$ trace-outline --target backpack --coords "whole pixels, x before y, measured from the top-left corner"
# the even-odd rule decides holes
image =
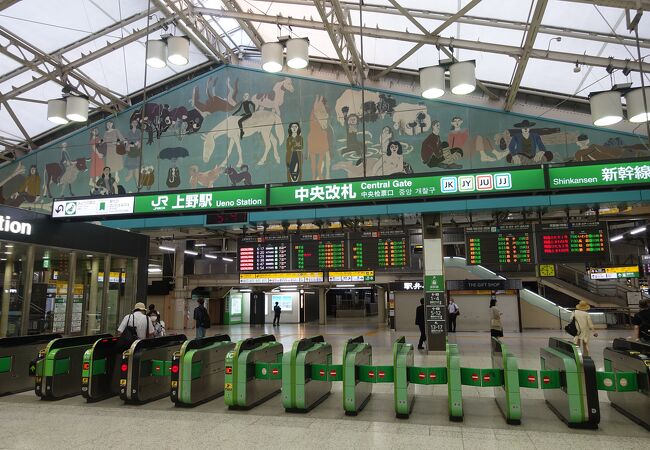
[[[165,336],[165,326],[164,322],[160,321],[156,321],[154,325],[154,336],[156,337],[160,337]]]
[[[127,324],[124,330],[121,334],[118,341],[119,342],[119,346],[128,347],[139,338],[137,333],[137,329],[135,326],[135,318],[133,312],[127,320]],[[129,325],[129,320],[132,319],[132,325]]]
[[[578,333],[578,331],[576,323],[575,316],[573,316],[571,321],[564,327],[565,331],[570,335],[575,337]]]

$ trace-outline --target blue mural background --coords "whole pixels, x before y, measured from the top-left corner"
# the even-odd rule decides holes
[[[139,105],[68,136],[0,169],[1,202],[15,206],[50,211],[51,198],[192,189],[238,185],[296,182],[364,176],[363,139],[366,143],[365,176],[437,172],[447,170],[500,168],[516,165],[629,158],[647,158],[650,154],[637,137],[629,134],[439,101],[426,101],[418,97],[383,91],[366,90],[363,105],[360,91],[341,84],[229,66],[225,66],[148,100],[144,109]]]

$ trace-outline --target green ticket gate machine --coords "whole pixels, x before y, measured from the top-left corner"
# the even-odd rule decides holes
[[[605,349],[604,353],[605,371],[614,372],[617,391],[608,390],[608,398],[614,408],[635,422],[650,430],[650,344],[629,341],[624,339],[615,339],[612,346]],[[623,372],[629,372],[633,377],[626,377]]]
[[[519,371],[518,362],[515,356],[509,352],[507,346],[500,342],[498,338],[492,337],[492,365],[493,369],[497,369],[502,375],[502,384],[494,387],[495,400],[507,423],[513,425],[519,425],[521,422],[521,397],[519,379]]]
[[[550,337],[548,347],[540,349],[541,366],[542,372],[546,370],[559,372],[560,384],[560,389],[544,389],[544,396],[549,407],[554,413],[570,427],[577,428],[597,429],[600,421],[600,408],[598,399],[596,367],[591,357],[585,357],[577,346],[567,340]]]
[[[332,366],[332,346],[325,342],[323,336],[316,336],[311,338],[305,338],[293,343],[291,351],[284,354],[282,361],[282,402],[286,412],[308,412],[327,398],[331,392],[332,382],[336,375],[336,370]]]
[[[82,390],[82,377],[81,377],[84,353],[99,339],[112,337],[108,334],[101,335],[83,336],[53,339],[44,349],[40,351],[35,362],[35,394],[45,400],[54,400],[81,394]]]
[[[82,396],[89,402],[99,401],[120,394],[120,384],[121,372],[120,368],[124,351],[129,350],[129,345],[125,345],[121,343],[118,337],[105,337],[97,340],[92,347],[85,351],[83,358],[82,373]]]
[[[410,372],[413,367],[414,361],[414,352],[413,345],[406,343],[405,337],[401,337],[394,342],[393,347],[394,375],[394,401],[396,416],[398,418],[408,418],[414,405],[415,397],[415,383],[411,382],[410,377]]]
[[[188,340],[181,346],[180,350],[174,353],[171,364],[171,386],[170,397],[176,406],[195,406],[220,396],[224,394],[225,368],[225,361],[227,353],[235,348],[235,343],[231,342],[229,335],[216,335],[210,337]]]
[[[137,340],[123,354],[120,369],[120,398],[126,403],[141,404],[169,396],[170,392],[171,360],[173,355],[187,339],[184,334]]]
[[[371,367],[372,363],[372,348],[370,344],[364,342],[363,336],[359,336],[348,340],[344,347],[343,354],[343,366],[342,370],[343,382],[343,398],[345,414],[354,416],[363,409],[370,399],[372,391],[372,383],[364,383],[361,374],[360,365]],[[372,372],[372,379],[377,374]]]
[[[226,359],[224,394],[225,404],[231,409],[249,409],[267,400],[280,392],[282,381],[282,358],[283,348],[282,344],[276,341],[274,335],[263,335],[258,337],[245,339],[237,343],[234,349],[227,354]]]
[[[33,371],[36,368],[31,365],[35,357],[48,343],[54,339],[61,338],[61,334],[45,334],[43,335],[36,335],[4,338],[0,339],[0,396],[27,391],[34,388]]]

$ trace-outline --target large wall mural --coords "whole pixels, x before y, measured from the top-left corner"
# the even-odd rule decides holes
[[[633,135],[444,102],[428,101],[412,96],[386,92],[366,91],[362,99],[361,91],[340,84],[268,73],[237,67],[223,67],[107,120],[96,123],[0,169],[0,201],[12,206],[49,211],[52,198],[62,197],[115,195],[127,193],[310,181],[350,177],[379,176],[483,168],[487,169],[535,164],[627,158],[648,158],[650,151]]]

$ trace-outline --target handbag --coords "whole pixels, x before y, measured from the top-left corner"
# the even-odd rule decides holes
[[[121,347],[130,347],[130,345],[138,339],[137,330],[135,326],[135,319],[132,313],[127,321],[127,325],[124,330],[121,334],[118,340],[118,345]],[[133,319],[132,325],[129,325],[129,319]]]
[[[577,325],[576,324],[575,317],[573,317],[571,321],[564,328],[566,332],[570,335],[575,337],[578,333]]]
[[[119,155],[125,155],[126,153],[127,142],[125,141],[118,141],[116,144],[116,154]]]

